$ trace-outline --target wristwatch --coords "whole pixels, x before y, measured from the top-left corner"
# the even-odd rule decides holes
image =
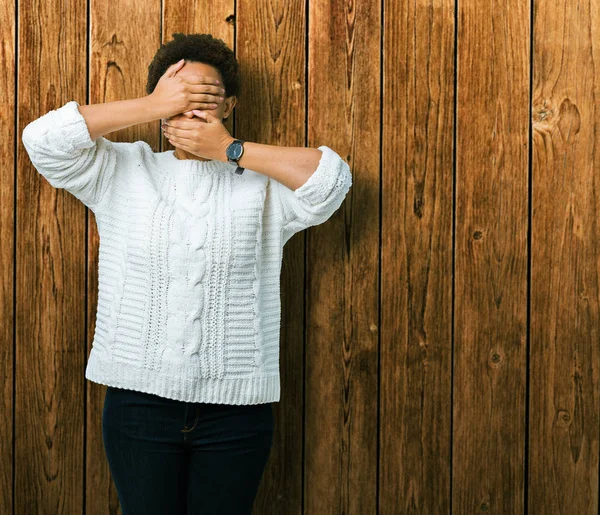
[[[243,144],[245,142],[239,139],[235,139],[234,141],[229,144],[226,150],[226,156],[229,163],[237,165],[235,172],[237,174],[243,174],[244,168],[239,166],[238,163],[239,160],[243,154],[244,149]]]

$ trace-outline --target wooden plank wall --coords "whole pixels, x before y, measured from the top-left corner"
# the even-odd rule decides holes
[[[105,387],[85,380],[84,371],[95,323],[98,241],[94,216],[72,195],[52,188],[32,167],[19,136],[27,123],[73,98],[83,104],[143,96],[148,65],[158,46],[176,32],[210,32],[233,47],[242,67],[242,92],[234,116],[225,123],[233,135],[252,141],[293,146],[330,146],[352,165],[353,188],[339,211],[326,223],[294,236],[285,247],[282,275],[281,402],[275,405],[277,435],[253,512],[268,514],[598,513],[600,213],[600,82],[600,1],[433,0],[414,2],[391,0],[326,1],[212,0],[196,3],[174,0],[7,1],[0,3],[0,106],[0,239],[0,374],[0,514],[96,514],[121,512],[101,440],[101,413]],[[154,122],[110,133],[111,141],[147,140],[157,152],[171,148]]]

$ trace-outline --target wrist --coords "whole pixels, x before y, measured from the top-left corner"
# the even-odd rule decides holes
[[[164,118],[167,118],[161,110],[159,106],[155,100],[150,95],[146,95],[135,100],[139,102],[140,108],[144,114],[144,118],[146,122],[150,122]]]
[[[226,153],[226,151],[228,147],[231,143],[237,139],[232,136],[227,136],[229,137],[225,138],[220,148],[219,155],[218,159],[224,162],[229,162]]]

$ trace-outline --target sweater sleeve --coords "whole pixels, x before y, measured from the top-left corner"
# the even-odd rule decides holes
[[[35,168],[53,187],[67,190],[94,212],[105,195],[117,166],[117,157],[119,146],[132,145],[128,143],[115,143],[103,137],[92,140],[84,118],[78,109],[79,105],[76,101],[69,101],[61,107],[51,111],[29,123],[22,131],[22,141]]]
[[[282,212],[283,245],[295,234],[311,226],[323,224],[338,210],[346,196],[352,184],[352,176],[349,165],[334,151],[326,146],[317,147],[322,153],[317,168],[305,183],[297,189],[293,190],[276,181],[269,181],[273,184],[279,199]]]

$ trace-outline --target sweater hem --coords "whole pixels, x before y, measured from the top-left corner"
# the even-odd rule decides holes
[[[243,405],[279,402],[280,398],[280,382],[279,373],[275,374],[228,378],[214,378],[196,377],[192,379],[184,372],[177,376],[120,362],[107,361],[92,347],[85,371],[85,377],[90,381],[107,386],[132,390],[144,393],[153,394],[167,398],[187,402],[196,402]]]

